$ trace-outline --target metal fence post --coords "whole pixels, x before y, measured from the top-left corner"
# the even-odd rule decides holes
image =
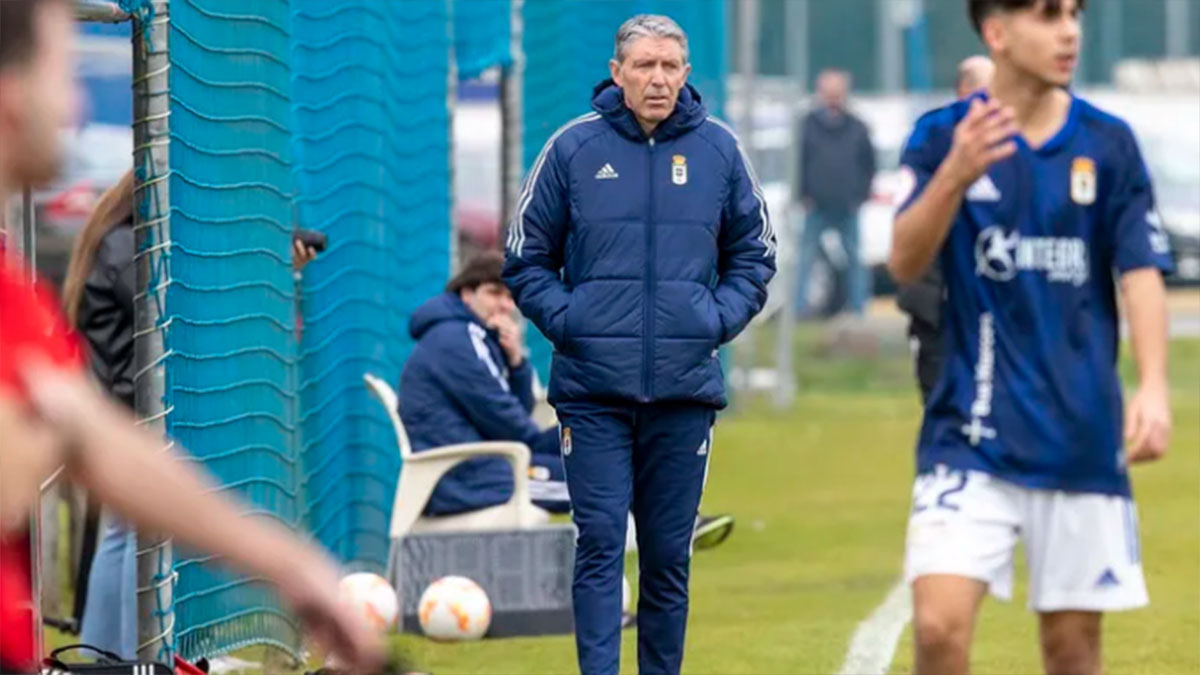
[[[1185,58],[1191,53],[1190,20],[1190,13],[1198,10],[1190,6],[1195,0],[1166,0],[1165,17],[1165,34],[1166,54],[1167,58]]]
[[[758,0],[738,0],[736,7],[738,23],[738,31],[736,49],[736,68],[738,75],[738,97],[737,116],[734,121],[739,140],[752,165],[756,157],[754,113],[757,93],[758,59],[761,29],[760,24],[760,8]],[[742,387],[745,393],[750,394],[752,375],[758,363],[757,337],[760,319],[752,322],[733,344],[733,363],[743,372]],[[734,406],[741,405],[735,396]]]
[[[86,22],[119,23],[130,20],[130,16],[114,2],[103,0],[75,0],[75,16],[77,20]]]
[[[135,266],[139,293],[135,298],[135,401],[139,423],[166,440],[169,409],[164,409],[168,356],[166,296],[170,281],[169,152],[169,74],[168,39],[169,25],[168,0],[151,0],[141,12],[133,34],[134,160],[136,179],[134,191]],[[170,539],[159,534],[140,531],[137,538],[138,659],[170,663],[174,639],[172,548]]]
[[[785,43],[787,73],[792,83],[796,98],[789,121],[793,131],[787,159],[788,163],[789,211],[781,214],[772,214],[777,235],[784,240],[779,246],[789,251],[788,264],[777,270],[783,301],[777,316],[775,367],[777,374],[773,403],[777,410],[789,410],[794,403],[796,390],[794,362],[795,295],[798,286],[797,261],[799,229],[804,217],[803,206],[795,198],[800,178],[797,157],[800,145],[799,124],[800,104],[806,91],[809,78],[808,41],[809,2],[785,2],[785,33],[791,38]]]
[[[523,168],[523,93],[525,62],[525,55],[522,47],[523,31],[522,15],[524,0],[513,0],[511,7],[511,65],[503,69],[501,76],[501,121],[502,125],[501,148],[501,183],[502,187],[501,226],[502,240],[506,237],[510,218],[515,214],[516,204],[520,191]]]

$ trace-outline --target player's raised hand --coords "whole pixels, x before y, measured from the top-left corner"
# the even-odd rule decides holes
[[[1170,438],[1172,423],[1170,410],[1165,386],[1141,387],[1126,406],[1125,427],[1127,460],[1129,464],[1153,461],[1161,458],[1166,454]]]
[[[519,323],[513,316],[506,314],[498,314],[487,321],[488,328],[498,331],[500,344],[511,367],[516,367],[524,361],[524,345]]]
[[[371,631],[359,616],[350,610],[337,595],[338,579],[336,569],[327,561],[317,556],[310,556],[302,560],[289,561],[289,572],[280,576],[277,580],[281,594],[300,618],[308,633],[335,656],[338,662],[350,668],[350,672],[361,673],[375,672],[385,662],[380,636]]]
[[[294,271],[300,271],[310,262],[316,259],[318,253],[313,247],[305,245],[300,239],[294,239],[292,250],[292,262]]]
[[[984,102],[979,99],[972,99],[967,115],[955,128],[952,147],[946,159],[946,170],[964,190],[982,176],[994,164],[1017,152],[1014,138],[1018,132],[1013,109],[995,100]]]

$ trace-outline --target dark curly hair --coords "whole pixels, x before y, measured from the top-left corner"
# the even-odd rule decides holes
[[[458,273],[447,284],[446,291],[456,294],[465,289],[472,290],[489,283],[503,284],[502,273],[504,262],[504,255],[498,251],[491,250],[480,253],[470,258]]]
[[[1023,10],[1034,8],[1041,4],[1041,11],[1048,16],[1053,16],[1062,11],[1063,0],[967,0],[967,9],[970,20],[976,32],[981,34],[983,21],[994,12]],[[1087,0],[1077,0],[1077,7],[1081,12],[1086,8]]]

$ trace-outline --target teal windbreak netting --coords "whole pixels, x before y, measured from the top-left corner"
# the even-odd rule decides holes
[[[362,377],[368,371],[396,386],[402,365],[412,346],[406,326],[412,310],[441,290],[449,272],[450,229],[449,58],[452,47],[450,4],[445,0],[410,2],[293,0],[293,82],[298,223],[327,233],[330,248],[305,270],[302,300],[304,324],[301,346],[300,396],[306,524],[315,537],[351,566],[382,572],[388,555],[387,530],[400,463],[394,432],[384,410],[366,391]]]
[[[449,271],[450,192],[448,95],[452,38],[449,0],[381,2],[374,0],[171,0],[170,282],[165,293],[168,322],[167,398],[168,430],[229,491],[248,501],[254,511],[306,530],[351,567],[382,570],[388,553],[387,529],[400,462],[394,433],[384,411],[367,393],[361,376],[368,371],[395,383],[408,350],[407,315],[441,288]],[[177,650],[187,658],[223,653],[248,644],[273,644],[296,654],[299,643],[294,621],[263,585],[220,570],[214,561],[178,551],[175,613]],[[290,265],[290,235],[296,225],[327,233],[330,248],[304,270],[303,290],[298,296]],[[298,305],[304,317],[301,341],[295,332]]]
[[[454,27],[455,59],[459,80],[477,78],[483,71],[495,66],[508,67],[512,61],[512,47],[511,26],[512,0],[459,0],[452,4]]]
[[[172,0],[170,4],[170,282],[166,294],[169,334],[166,401],[169,432],[230,492],[248,503],[253,511],[296,528],[300,517],[296,452],[297,417],[294,295],[289,253],[295,191],[293,175],[289,6],[281,0]],[[176,649],[188,658],[228,651],[252,643],[272,643],[293,651],[299,643],[293,620],[281,611],[273,594],[256,582],[228,573],[209,560],[176,550]]]
[[[547,139],[563,123],[590,110],[592,87],[609,76],[609,61],[613,55],[613,43],[616,31],[625,20],[638,13],[664,14],[677,21],[688,35],[692,71],[688,79],[700,92],[710,113],[720,116],[725,98],[724,84],[726,72],[726,3],[719,0],[525,0],[522,7],[522,47],[525,58],[523,78],[523,151],[526,168],[531,165]]]
[[[613,55],[615,32],[625,20],[638,13],[665,14],[678,22],[688,36],[692,71],[688,79],[700,92],[710,114],[721,116],[725,99],[727,4],[722,0],[524,0],[522,7],[522,47],[525,58],[523,77],[523,123],[522,152],[525,170],[532,166],[544,144],[557,128],[576,116],[589,112],[593,87],[609,76],[609,61]],[[532,330],[529,336],[531,359],[546,382],[552,347],[541,335]]]
[[[406,327],[410,313],[442,288],[450,268],[450,83],[454,53],[472,54],[473,69],[506,62],[509,1],[462,2],[464,37],[455,42],[452,0],[172,0],[168,6],[170,127],[169,221],[158,220],[163,236],[149,244],[168,252],[148,291],[162,307],[166,390],[163,402],[167,429],[227,491],[242,498],[254,512],[308,532],[350,568],[383,570],[388,557],[388,527],[400,461],[395,435],[384,410],[368,395],[361,376],[369,371],[394,384],[411,346]],[[263,584],[222,571],[214,560],[177,549],[174,611],[176,650],[186,658],[217,655],[250,644],[272,644],[297,655],[300,643],[295,623]],[[329,248],[305,269],[299,286],[290,269],[290,238],[295,226],[326,232]],[[150,0],[120,0],[130,10],[147,5]],[[143,204],[143,220],[154,221],[153,205]]]

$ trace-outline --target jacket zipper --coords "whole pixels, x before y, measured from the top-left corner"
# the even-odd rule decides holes
[[[655,249],[656,240],[653,222],[655,187],[654,165],[653,161],[655,141],[652,136],[648,141],[648,170],[649,190],[648,209],[646,221],[646,262],[645,287],[643,365],[643,395],[645,403],[653,400],[653,362],[655,291]]]

